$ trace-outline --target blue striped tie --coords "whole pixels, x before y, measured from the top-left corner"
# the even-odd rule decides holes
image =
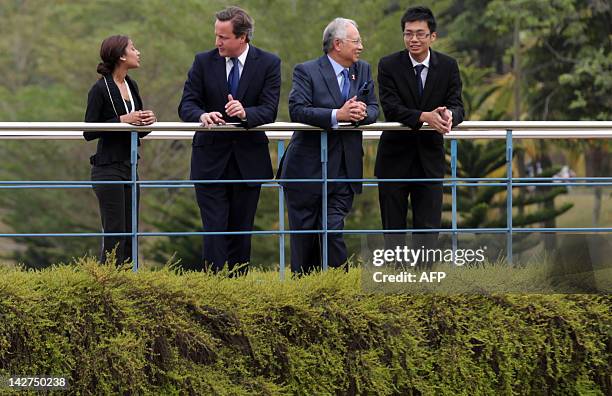
[[[349,94],[350,84],[348,77],[348,69],[343,69],[342,72],[343,77],[342,94],[343,100],[346,102],[348,99]]]

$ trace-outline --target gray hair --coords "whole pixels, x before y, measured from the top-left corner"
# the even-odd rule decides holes
[[[323,35],[323,51],[327,54],[332,48],[334,39],[345,39],[347,35],[347,25],[350,24],[357,28],[358,28],[357,23],[353,20],[339,17],[331,21],[324,30]]]

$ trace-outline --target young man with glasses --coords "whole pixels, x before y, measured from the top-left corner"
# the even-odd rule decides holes
[[[464,112],[461,94],[462,85],[457,62],[452,58],[429,48],[436,39],[436,22],[432,11],[425,7],[414,7],[407,10],[400,21],[406,49],[381,58],[378,68],[379,95],[386,122],[399,122],[408,127],[407,131],[387,131],[383,133],[379,142],[374,175],[381,179],[431,179],[444,177],[446,166],[443,136],[463,120]],[[408,198],[412,206],[413,227],[417,229],[440,229],[443,191],[441,182],[379,182],[379,196],[382,222],[384,230],[407,229]],[[414,249],[433,247],[437,239],[437,233],[413,234],[412,243]],[[385,236],[386,249],[405,245],[405,234],[389,234]],[[419,130],[425,122],[432,130]]]

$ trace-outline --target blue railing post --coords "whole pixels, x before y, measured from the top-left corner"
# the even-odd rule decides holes
[[[506,142],[507,188],[507,242],[506,240],[507,248],[507,260],[508,264],[512,264],[513,260],[512,241],[513,221],[512,217],[513,213],[512,183],[513,169],[512,165],[513,149],[512,130],[508,129],[506,132]]]
[[[457,177],[457,139],[451,139],[451,176],[453,180],[451,184],[452,194],[451,210],[452,212],[452,245],[453,257],[456,257],[455,253],[457,249],[457,237],[458,239],[457,230],[457,181],[455,180]]]
[[[131,135],[131,154],[130,158],[131,172],[132,192],[131,209],[131,215],[132,227],[131,231],[132,245],[132,256],[133,264],[132,269],[135,273],[139,268],[138,261],[138,198],[137,172],[138,150],[138,132],[132,130]]]
[[[279,212],[279,263],[280,279],[281,281],[285,279],[285,237],[284,233],[281,233],[285,230],[284,217],[284,204],[283,189],[282,185],[279,185],[278,205],[279,207],[278,214]],[[284,141],[279,139],[277,147],[278,147],[277,154],[277,165],[280,166],[281,159],[284,154]]]
[[[328,151],[327,143],[328,143],[327,131],[321,131],[321,153],[322,175],[323,182],[322,185],[322,229],[323,233],[322,238],[322,270],[325,271],[328,269],[328,234],[327,211],[327,196],[328,188],[327,173]]]

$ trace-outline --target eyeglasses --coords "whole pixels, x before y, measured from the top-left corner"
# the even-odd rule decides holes
[[[356,39],[340,39],[342,40],[352,42],[354,44],[359,45],[363,43],[362,39],[360,38]]]
[[[422,40],[429,37],[430,35],[430,33],[426,33],[425,31],[420,31],[414,32],[410,31],[406,31],[404,32],[403,33],[404,37],[410,39],[416,36],[417,39]]]

